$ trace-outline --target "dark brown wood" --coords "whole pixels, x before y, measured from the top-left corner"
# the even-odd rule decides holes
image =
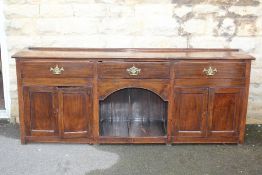
[[[240,118],[239,123],[239,143],[244,143],[245,133],[246,119],[247,109],[248,101],[249,89],[250,79],[251,65],[251,61],[247,60],[246,61],[246,77],[245,82],[246,86],[245,87],[245,91],[243,96],[241,100],[242,102],[242,109]]]
[[[61,121],[60,119],[61,125],[61,137],[64,138],[87,137],[91,136],[90,135],[90,129],[92,125],[92,114],[93,116],[92,109],[92,100],[91,96],[92,96],[91,88],[79,87],[65,87],[59,89],[59,106],[61,117]]]
[[[195,143],[200,144],[221,143],[219,144],[224,143],[238,143],[239,141],[239,137],[235,137],[233,136],[231,137],[172,137],[174,141],[173,143],[176,144]]]
[[[53,136],[58,135],[58,115],[57,106],[57,95],[54,87],[46,87],[42,86],[44,87],[24,87],[24,97],[25,102],[24,107],[25,113],[26,135],[33,136]]]
[[[170,78],[169,63],[163,63],[149,62],[151,63],[139,62],[103,62],[98,65],[98,72],[99,78],[109,78],[107,79],[117,78],[122,79],[120,78],[129,79],[145,79],[143,78],[152,79],[168,79]],[[131,75],[127,72],[127,69],[132,67],[134,66],[142,71],[137,76]]]
[[[98,63],[96,61],[95,63],[95,71],[96,73],[93,80],[93,100],[94,98],[93,105],[94,103],[93,108],[93,125],[91,129],[92,129],[92,135],[94,139],[95,142],[98,142],[99,136],[99,103],[98,86],[98,74],[97,76],[98,69],[98,65],[97,67]]]
[[[20,65],[21,65],[19,60],[16,60],[16,64],[17,80],[18,98],[19,110],[19,114],[20,130],[20,138],[21,144],[25,144],[26,142],[26,129],[27,131],[26,124],[24,114],[26,110],[25,110],[24,106],[25,102],[23,98],[24,96],[22,81]]]
[[[206,128],[207,120],[207,115],[208,93],[208,88],[175,88],[175,111],[174,115],[175,136],[180,137],[204,137],[206,136],[206,132],[207,126]]]
[[[108,95],[112,94],[112,93],[125,88],[140,88],[149,90],[157,94],[165,101],[169,100],[168,99],[168,95],[170,90],[170,81],[168,80],[150,80],[144,81],[146,80],[128,79],[100,79],[98,82],[98,88],[99,98],[100,100],[105,99]]]
[[[158,61],[181,60],[238,60],[254,60],[255,58],[242,52],[238,51],[218,50],[213,51],[212,48],[210,51],[206,50],[200,51],[193,51],[195,50],[189,52],[185,51],[167,52],[163,50],[163,52],[157,51],[147,52],[143,52],[143,50],[137,49],[136,50],[123,52],[119,51],[112,51],[108,52],[103,50],[94,52],[92,51],[79,51],[75,52],[64,50],[24,50],[17,53],[12,57],[19,59],[33,59],[37,58],[46,60],[47,59],[54,60],[52,59],[65,60],[71,60],[72,58],[80,60],[87,59],[91,61],[97,60],[100,61],[104,60],[111,61],[113,57],[115,61],[116,60],[129,61]]]
[[[210,77],[211,78],[197,79],[175,79],[176,85],[177,86],[192,86],[205,87],[209,86],[207,87],[221,86],[245,86],[246,84],[246,80],[244,78],[236,79],[225,79],[221,78],[217,79],[213,79]]]
[[[225,137],[238,136],[239,132],[239,121],[241,113],[242,104],[241,103],[241,97],[243,97],[243,89],[241,88],[228,88],[230,87],[224,88],[225,87],[221,88],[210,88],[210,94],[209,92],[210,97],[209,102],[209,108],[208,129],[208,135],[211,137],[223,136]]]
[[[167,48],[163,49],[157,48],[112,48],[108,49],[100,48],[31,48],[15,54],[17,69],[17,73],[21,143],[32,142],[89,143],[139,144],[154,143],[243,143],[244,137],[250,78],[251,61],[255,58],[236,49],[181,49]],[[142,69],[138,75],[130,75],[126,70],[133,66]],[[55,68],[56,64],[59,68],[63,67],[64,71],[56,75],[50,72],[50,67]],[[202,71],[211,67],[217,70],[214,75],[208,76]]]
[[[95,143],[93,139],[94,138],[63,138],[55,136],[44,136],[38,137],[30,136],[26,136],[25,138],[27,142],[31,142],[44,143],[74,143],[93,144]]]
[[[26,135],[29,136],[39,136],[45,138],[42,136],[56,136],[62,138],[73,138],[82,137],[80,138],[90,137],[90,131],[92,115],[92,95],[91,88],[85,87],[59,87],[37,86],[33,86],[31,87],[25,86],[23,91],[25,101],[24,106],[25,115]]]
[[[99,143],[104,144],[149,144],[147,143],[154,144],[162,144],[167,142],[167,141],[166,137],[134,137],[103,137],[103,136],[99,138]]]
[[[173,113],[175,112],[174,107],[174,90],[173,92],[172,88],[175,87],[175,75],[174,66],[174,62],[169,63],[171,64],[170,82],[169,83],[171,88],[169,90],[168,101],[167,122],[167,143],[170,144],[171,144],[172,140],[172,136],[174,135],[174,120]]]
[[[240,78],[244,78],[245,76],[245,63],[243,62],[221,62],[217,61],[215,62],[211,61],[207,62],[187,62],[183,61],[185,62],[178,62],[175,66],[175,73],[176,77],[174,78],[181,78],[188,79],[186,78],[195,79],[193,78],[199,79],[203,79],[210,78],[203,72],[204,68],[208,69],[210,66],[215,69],[215,68],[218,70],[216,74],[212,77],[212,79],[221,78],[225,79]]]
[[[59,78],[59,75],[58,77],[52,78],[27,78],[23,78],[23,85],[26,86],[40,86],[44,84],[51,86],[84,86],[88,86],[86,85],[92,86],[93,82],[93,79],[85,78]]]
[[[31,61],[29,62],[23,62],[21,71],[22,77],[32,78],[49,78],[66,77],[70,78],[78,77],[76,78],[87,77],[92,78],[94,75],[93,63],[91,63],[88,61],[51,61],[53,62],[45,61],[39,61],[35,62]],[[56,75],[51,72],[49,68],[55,68],[57,65],[59,68],[63,68],[63,70],[60,75]]]

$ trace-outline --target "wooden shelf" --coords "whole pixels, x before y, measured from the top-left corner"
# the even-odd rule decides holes
[[[100,136],[115,137],[153,137],[166,136],[166,126],[165,122],[161,121],[107,121],[103,120],[105,121],[100,122]]]

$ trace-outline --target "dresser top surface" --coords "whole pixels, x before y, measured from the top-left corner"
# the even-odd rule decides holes
[[[28,48],[18,52],[12,56],[13,58],[32,59],[36,58],[39,59],[142,59],[140,58],[147,59],[165,60],[188,59],[215,59],[213,60],[222,59],[236,59],[234,60],[245,59],[254,60],[254,57],[236,49],[204,49],[170,48],[106,48],[50,48],[35,47],[31,48]]]

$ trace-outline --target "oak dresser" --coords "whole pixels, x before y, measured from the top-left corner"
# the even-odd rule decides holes
[[[248,100],[250,77],[251,61],[255,59],[237,49],[212,49],[132,48],[114,48],[110,49],[94,48],[39,48],[35,47],[25,49],[17,53],[12,57],[16,59],[18,88],[21,140],[22,144],[29,142],[61,142],[99,144],[109,143],[114,144],[126,143],[131,144],[158,143],[174,144],[179,143],[244,143],[246,117]]]

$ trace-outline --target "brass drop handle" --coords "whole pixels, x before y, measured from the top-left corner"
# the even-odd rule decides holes
[[[141,70],[141,69],[138,68],[133,65],[131,68],[126,69],[126,71],[130,74],[128,75],[135,76],[136,76],[140,74]]]
[[[210,65],[207,69],[205,68],[204,67],[203,72],[208,76],[212,76],[216,74],[216,72],[218,72],[216,68],[212,68]]]
[[[57,64],[54,68],[52,67],[50,67],[50,72],[51,72],[55,75],[60,75],[64,70],[64,68],[63,67],[59,68]]]

